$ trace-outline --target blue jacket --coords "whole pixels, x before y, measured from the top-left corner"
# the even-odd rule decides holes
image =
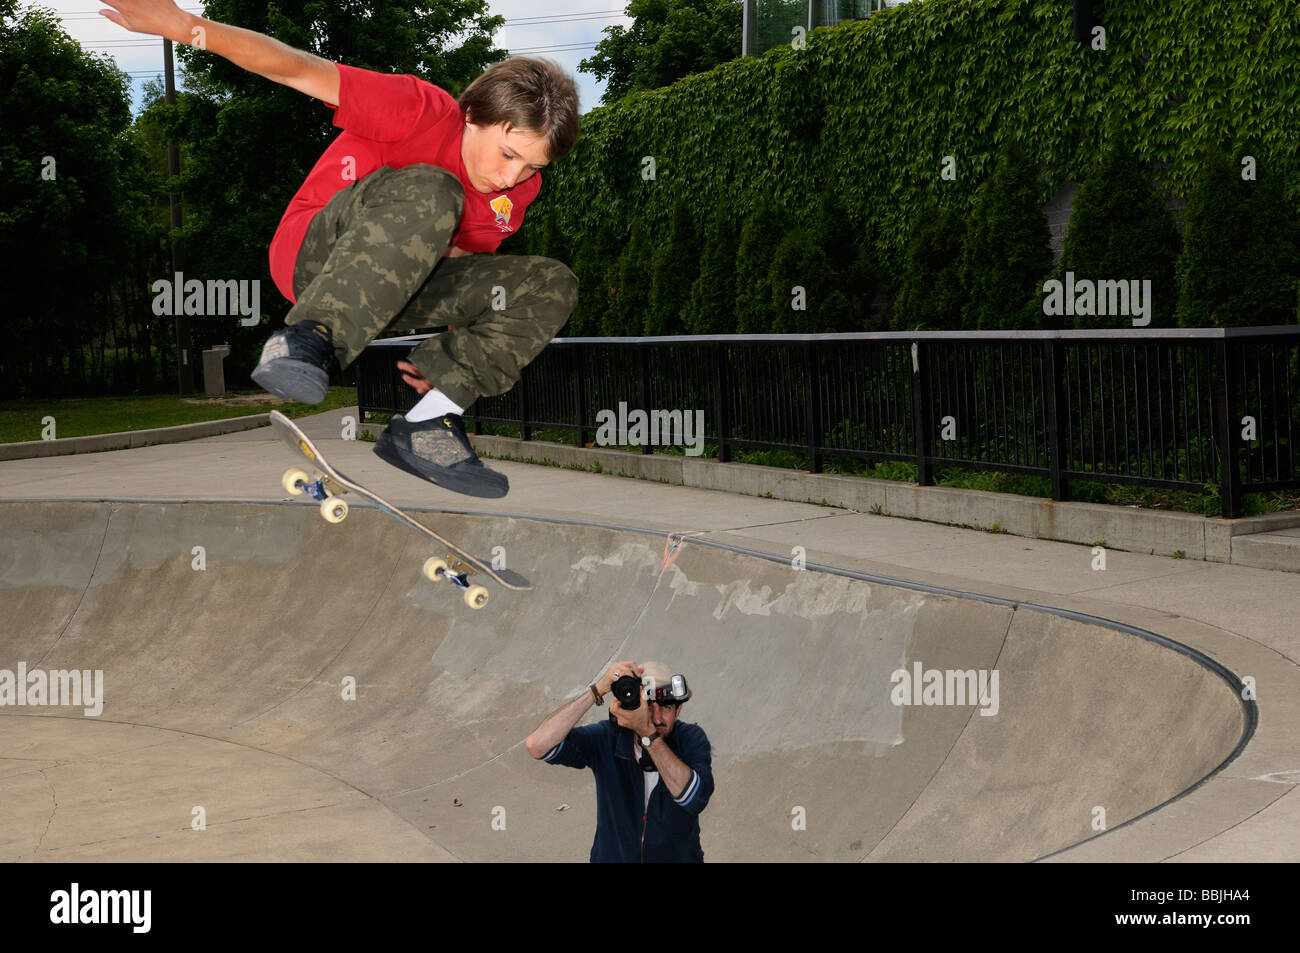
[[[590,860],[594,862],[635,862],[642,861],[703,862],[698,817],[707,804],[714,788],[711,770],[711,748],[704,731],[696,724],[677,721],[664,742],[691,770],[690,778],[679,796],[673,797],[660,776],[645,809],[644,774],[638,763],[640,746],[634,733],[618,729],[606,720],[571,729],[566,738],[543,757],[546,762],[580,769],[590,767],[595,775],[597,803],[597,824]]]

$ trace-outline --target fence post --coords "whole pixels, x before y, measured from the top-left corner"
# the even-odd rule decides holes
[[[643,345],[637,348],[640,359],[640,391],[641,409],[646,414],[648,420],[651,412],[649,349],[654,345]],[[650,454],[653,450],[647,433],[647,438],[641,448],[641,454]]]
[[[1235,518],[1241,516],[1244,501],[1235,448],[1233,421],[1239,417],[1235,412],[1233,397],[1236,392],[1237,377],[1225,333],[1213,346],[1217,375],[1217,386],[1215,390],[1214,428],[1218,451],[1220,475],[1221,511],[1223,518]]]
[[[719,462],[728,463],[731,459],[729,440],[729,420],[727,394],[728,382],[728,369],[726,345],[724,342],[716,342],[714,348],[715,378],[715,400],[717,427],[718,455]]]
[[[810,473],[822,473],[822,461],[819,449],[821,442],[820,380],[816,372],[814,342],[806,342],[803,349],[804,359],[804,379],[806,402],[805,423],[808,441]]]
[[[586,447],[589,428],[586,425],[586,406],[587,402],[585,373],[586,367],[584,345],[571,345],[574,357],[578,442],[578,447]]]
[[[910,344],[914,401],[914,422],[915,426],[914,439],[918,472],[918,485],[932,485],[933,478],[929,452],[930,419],[929,408],[929,392],[926,373],[925,374],[927,354],[918,341],[913,339]]]
[[[1047,440],[1046,444],[1051,498],[1060,501],[1067,500],[1066,482],[1062,473],[1065,463],[1065,426],[1062,417],[1065,411],[1065,377],[1066,365],[1063,341],[1058,337],[1045,342],[1043,371],[1050,375],[1050,380],[1045,382]]]
[[[525,441],[531,440],[530,411],[528,382],[530,375],[527,367],[522,369],[519,383],[520,389],[520,413],[521,439]]]

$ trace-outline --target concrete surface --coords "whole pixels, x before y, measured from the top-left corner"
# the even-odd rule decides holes
[[[308,429],[341,468],[486,555],[496,548],[538,587],[526,595],[496,591],[485,610],[470,612],[451,589],[422,580],[423,540],[379,512],[357,506],[342,526],[326,525],[309,504],[283,501],[278,477],[294,460],[266,429],[169,446],[0,464],[0,670],[103,670],[103,713],[92,717],[73,707],[0,706],[0,857],[8,860],[319,859],[346,860],[585,860],[595,821],[591,775],[532,761],[521,739],[616,657],[659,658],[688,675],[695,693],[682,718],[702,724],[713,742],[717,793],[701,819],[707,860],[1297,860],[1300,757],[1298,594],[1289,573],[1110,551],[1103,571],[1088,548],[821,507],[504,462],[513,492],[501,502],[455,497],[386,466],[365,443],[338,440],[343,410],[308,419]],[[891,699],[891,673],[921,668],[997,672],[996,715],[971,704],[897,706]],[[1239,676],[1253,683],[1259,708],[1240,699]]]

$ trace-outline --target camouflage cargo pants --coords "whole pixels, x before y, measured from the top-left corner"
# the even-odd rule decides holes
[[[577,279],[563,263],[535,256],[486,256],[443,257],[464,209],[464,193],[458,178],[439,167],[420,164],[396,170],[385,166],[336,194],[313,218],[295,263],[294,286],[297,302],[286,317],[286,325],[314,319],[332,329],[339,364],[346,368],[382,331],[407,331],[450,324],[456,326],[418,345],[407,359],[454,402],[466,408],[477,398],[506,392],[564,324],[577,303]]]

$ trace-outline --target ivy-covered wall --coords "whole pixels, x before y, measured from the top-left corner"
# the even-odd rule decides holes
[[[1239,0],[1224,5],[1178,0],[1106,3],[1102,12],[1104,49],[1073,41],[1071,0],[919,0],[858,21],[808,33],[806,49],[778,48],[590,112],[574,154],[552,167],[519,235],[503,245],[502,252],[541,254],[585,264],[578,270],[584,293],[611,283],[591,269],[628,246],[634,223],[642,222],[653,248],[667,241],[679,201],[697,216],[696,234],[707,235],[714,216],[740,227],[762,199],[771,199],[802,227],[828,227],[814,220],[824,192],[832,192],[845,217],[832,228],[895,276],[905,265],[909,234],[922,210],[938,206],[964,213],[1012,140],[1040,167],[1042,203],[1066,183],[1086,181],[1106,146],[1117,139],[1142,162],[1168,197],[1186,197],[1199,177],[1205,150],[1255,156],[1262,174],[1279,178],[1290,210],[1300,208],[1300,9],[1297,0]]]

